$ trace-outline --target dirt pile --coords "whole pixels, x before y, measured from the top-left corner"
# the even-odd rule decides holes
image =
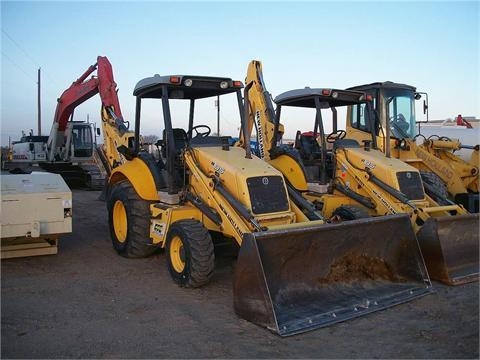
[[[349,282],[371,280],[384,280],[396,282],[406,281],[404,279],[393,271],[391,267],[384,259],[365,255],[352,254],[348,254],[333,263],[327,276],[319,279],[319,283],[345,282]]]

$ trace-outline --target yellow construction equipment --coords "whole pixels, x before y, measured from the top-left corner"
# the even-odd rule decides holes
[[[245,115],[249,108],[248,91],[244,101],[242,97],[243,83],[229,78],[179,75],[165,76],[156,75],[139,81],[134,90],[136,98],[135,134],[132,146],[120,149],[126,160],[112,169],[108,184],[108,218],[113,246],[120,255],[127,257],[145,257],[161,247],[166,250],[168,269],[174,282],[183,287],[199,287],[209,282],[214,269],[214,249],[212,237],[232,240],[240,246],[234,281],[234,310],[245,319],[266,327],[283,336],[297,333],[342,321],[388,307],[430,293],[432,288],[407,216],[381,217],[340,224],[325,224],[320,215],[311,222],[300,208],[289,199],[286,181],[281,172],[242,148],[229,146],[229,137],[211,136],[208,125],[194,125],[195,104],[203,98],[233,97],[238,105],[242,132],[246,134]],[[154,161],[151,155],[139,150],[141,108],[143,99],[161,99],[164,129],[159,161]],[[188,102],[190,106],[187,129],[173,127],[170,105],[172,100]]]
[[[418,93],[415,87],[386,81],[352,87],[351,90],[363,91],[375,98],[374,109],[377,115],[374,122],[378,145],[387,155],[400,159],[420,170],[427,192],[434,200],[442,204],[451,203],[448,198],[463,206],[470,212],[479,212],[479,196],[478,191],[480,178],[478,156],[479,148],[478,144],[466,145],[457,140],[448,138],[444,136],[431,136],[427,138],[417,132],[417,123],[415,113],[415,101],[420,99],[423,93]],[[346,128],[348,137],[360,141],[371,138],[371,131],[367,128],[362,105],[353,105],[348,109]],[[463,148],[472,149],[472,155],[470,161],[465,161],[454,153]],[[416,137],[423,137],[423,144],[417,144]],[[428,104],[424,103],[424,110],[428,112]]]
[[[318,210],[327,218],[341,218],[347,220],[390,214],[408,214],[420,244],[430,277],[454,285],[478,279],[478,215],[467,214],[465,209],[455,204],[440,206],[425,193],[419,171],[405,162],[389,157],[379,150],[375,136],[365,139],[362,147],[356,140],[345,138],[347,132],[337,129],[337,106],[362,106],[366,114],[371,113],[366,119],[373,119],[373,110],[369,95],[363,92],[348,90],[307,88],[289,91],[279,95],[274,99],[277,106],[275,110],[263,82],[261,63],[253,60],[249,66],[246,80],[250,101],[249,123],[256,124],[259,144],[263,158],[285,175],[293,201],[307,214]],[[284,130],[280,121],[281,111],[286,106],[310,108],[314,110],[314,130],[307,133],[297,132],[294,148],[277,144]],[[323,128],[322,109],[332,110],[333,133],[326,135]],[[303,199],[309,200],[309,204],[315,204],[316,209],[301,204]]]

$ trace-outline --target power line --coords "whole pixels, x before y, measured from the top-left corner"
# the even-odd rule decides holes
[[[2,31],[7,38],[21,50],[24,54],[32,63],[38,67],[42,67],[23,49],[3,28],[2,27]]]
[[[37,77],[36,77],[31,74],[30,74],[13,60],[6,54],[2,51],[2,55],[13,65],[31,80],[32,80],[36,85],[38,81]],[[47,95],[51,95],[52,98],[56,98],[57,94],[53,92],[53,90],[48,88],[42,87],[42,91],[49,94]]]
[[[2,55],[8,60],[22,72],[28,77],[36,83],[38,81],[35,78],[21,67],[14,61],[2,51]]]
[[[36,60],[16,41],[2,28],[2,32],[19,50],[35,65],[39,68],[42,68]],[[59,86],[62,86],[59,84],[53,79],[48,75],[48,71],[46,72],[45,73],[45,68],[43,68],[43,74],[52,82]]]

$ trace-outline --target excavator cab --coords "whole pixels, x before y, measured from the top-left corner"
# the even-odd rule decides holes
[[[90,158],[93,156],[94,146],[92,127],[92,124],[88,123],[80,122],[73,122],[71,133],[72,160],[76,160],[86,158]]]

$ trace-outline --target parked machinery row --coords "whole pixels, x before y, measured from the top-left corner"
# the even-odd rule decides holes
[[[452,284],[475,280],[478,276],[478,215],[468,214],[462,206],[453,203],[439,204],[425,191],[419,170],[400,160],[384,154],[374,131],[380,119],[367,91],[324,89],[293,90],[277,96],[275,109],[264,86],[260,62],[250,63],[245,86],[232,78],[183,75],[157,75],[138,81],[133,93],[136,100],[134,131],[122,117],[119,104],[105,101],[104,93],[117,96],[111,65],[107,77],[102,75],[102,67],[98,66],[98,79],[108,79],[104,88],[100,80],[98,87],[102,99],[103,147],[102,158],[108,175],[105,192],[109,227],[114,249],[124,257],[145,257],[164,247],[170,274],[175,283],[184,287],[200,287],[210,282],[215,266],[214,239],[232,241],[239,249],[234,280],[234,307],[238,315],[284,336],[298,333],[357,317],[432,293],[429,275]],[[197,121],[196,105],[200,100],[230,97],[236,102],[240,124],[240,140],[232,147],[230,137],[213,136],[210,127]],[[286,123],[280,121],[281,109],[286,106],[313,108],[315,121],[311,135],[300,132],[294,148],[280,144]],[[161,151],[158,159],[141,149],[142,104],[151,100],[160,102],[162,111],[157,116],[163,135],[157,144]],[[335,127],[337,106],[362,107],[366,113],[367,128],[372,135],[363,145]],[[334,132],[326,136],[321,111],[330,108],[334,119]],[[188,127],[179,126],[183,121],[173,110],[177,102],[188,103]],[[256,128],[259,154],[253,154],[251,146],[252,128]],[[104,63],[106,58],[98,57],[98,64]]]

